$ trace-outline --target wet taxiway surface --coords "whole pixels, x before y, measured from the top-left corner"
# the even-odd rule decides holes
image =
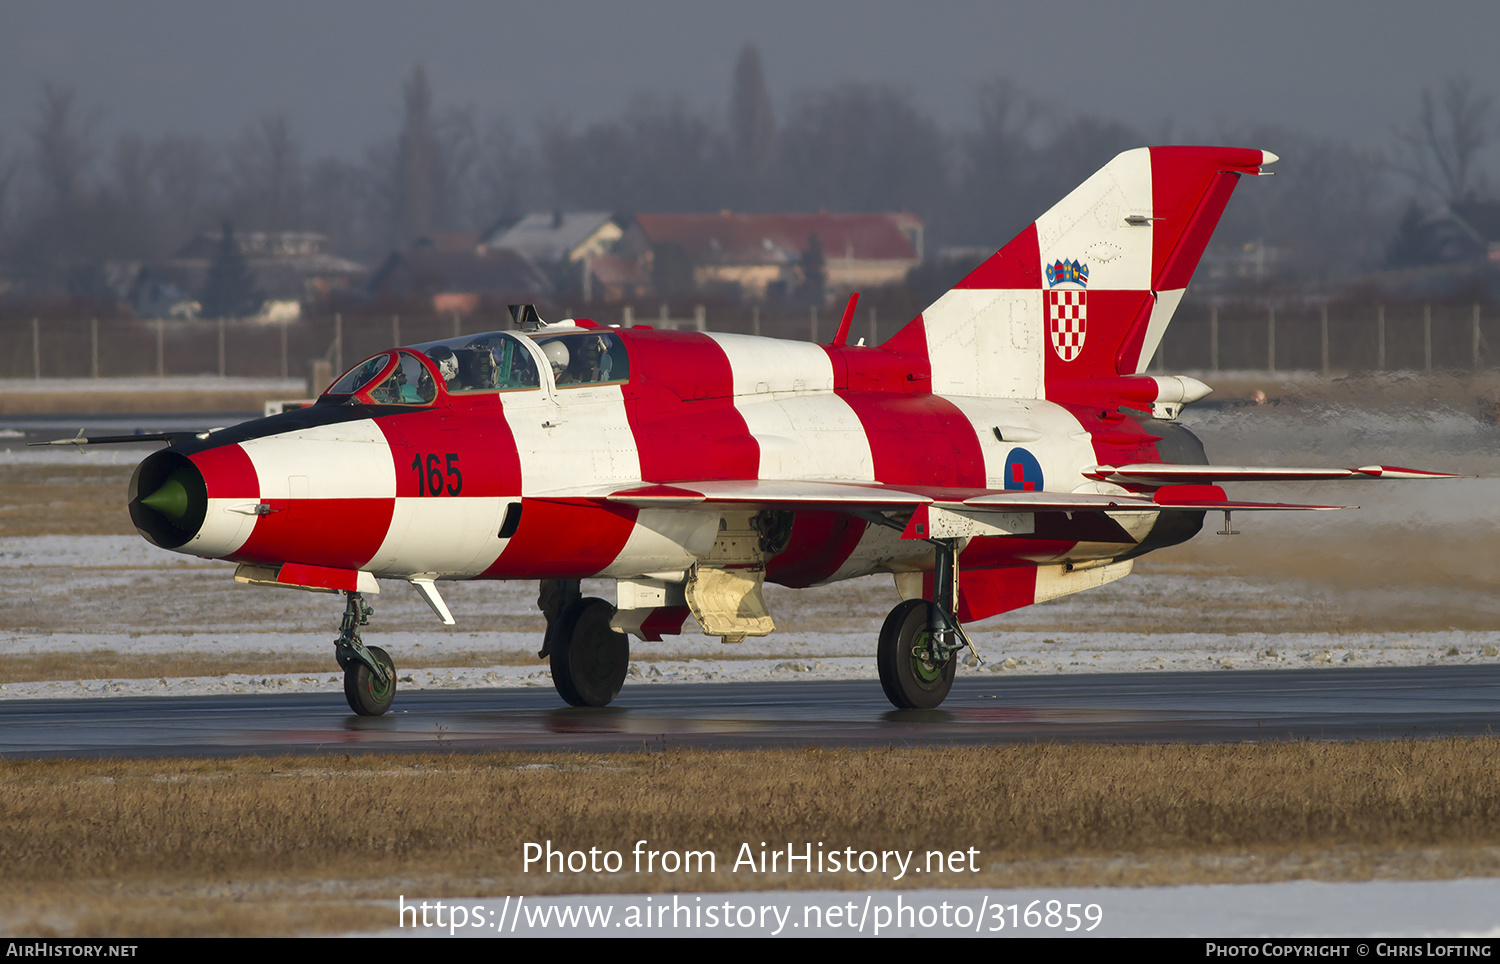
[[[934,711],[894,711],[874,681],[628,685],[613,706],[598,710],[567,709],[550,689],[404,692],[384,718],[352,716],[339,694],[230,697],[21,701],[0,704],[0,756],[225,754],[470,749],[623,750],[677,746],[737,747],[778,746],[980,745],[1020,742],[1232,742],[1297,739],[1378,739],[1488,734],[1500,726],[1500,667],[1469,666],[1295,671],[1121,674],[959,680],[944,707]]]

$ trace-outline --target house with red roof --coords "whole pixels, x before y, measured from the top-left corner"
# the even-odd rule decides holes
[[[635,257],[652,276],[659,293],[665,294],[691,287],[700,291],[732,292],[746,300],[757,301],[801,290],[808,280],[805,267],[818,259],[812,248],[821,250],[824,291],[832,298],[853,291],[903,282],[908,271],[923,261],[923,224],[916,215],[906,212],[857,214],[748,214],[723,211],[715,214],[636,214],[614,250],[615,255]]]

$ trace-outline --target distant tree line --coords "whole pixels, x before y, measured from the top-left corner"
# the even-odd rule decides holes
[[[1311,285],[1386,266],[1410,266],[1442,259],[1440,244],[1425,235],[1432,215],[1454,200],[1488,198],[1489,178],[1481,162],[1493,131],[1490,97],[1462,77],[1414,95],[1411,119],[1395,117],[1389,148],[1376,152],[1320,135],[1268,126],[1220,127],[1209,131],[1145,130],[1091,115],[1068,113],[1004,78],[982,86],[967,125],[945,129],[901,90],[860,81],[803,93],[779,108],[771,103],[757,49],[747,45],[739,55],[722,115],[701,113],[676,100],[640,95],[616,118],[580,125],[553,116],[525,131],[505,118],[479,118],[474,108],[440,104],[419,66],[402,83],[399,124],[385,139],[341,156],[309,157],[285,115],[260,116],[222,144],[193,133],[121,134],[108,144],[100,134],[100,116],[69,86],[44,85],[26,130],[0,133],[0,269],[14,289],[96,296],[105,288],[109,264],[167,258],[196,233],[231,223],[236,231],[309,230],[329,235],[334,251],[368,262],[433,232],[476,232],[531,210],[588,208],[623,212],[912,210],[925,220],[928,255],[946,246],[997,247],[1119,150],[1154,142],[1213,142],[1270,149],[1281,156],[1274,184],[1242,187],[1224,220],[1216,246],[1258,241],[1281,248],[1283,281]]]

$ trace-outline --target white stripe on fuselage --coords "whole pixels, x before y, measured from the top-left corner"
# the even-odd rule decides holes
[[[984,456],[987,488],[1003,489],[1007,481],[1005,469],[1007,455],[1016,448],[1023,448],[1036,457],[1043,471],[1043,486],[1047,491],[1069,492],[1088,481],[1081,472],[1096,457],[1091,443],[1077,419],[1063,407],[1045,401],[945,396],[969,421]]]
[[[731,366],[736,406],[760,449],[759,479],[839,479],[873,481],[873,456],[861,421],[846,401],[834,394],[833,366],[825,350],[817,345],[740,335],[715,333],[709,336],[722,348]]]
[[[499,538],[498,533],[504,507],[513,497],[464,497],[454,498],[404,497],[395,499],[392,519],[384,541],[365,568],[379,576],[406,577],[417,574],[460,577],[478,575],[494,562],[508,541]]]
[[[260,499],[395,498],[396,481],[392,454],[387,439],[372,419],[360,420],[323,425],[240,442],[251,461],[259,478]]]
[[[254,509],[259,500],[248,498],[209,498],[204,521],[191,540],[174,550],[207,558],[219,558],[237,551],[249,538],[254,528],[256,517]]]
[[[627,417],[621,388],[617,385],[560,389],[553,403],[542,391],[501,394],[505,417],[516,443],[521,468],[521,494],[528,496],[578,490],[607,483],[640,481],[641,473],[639,451]]]

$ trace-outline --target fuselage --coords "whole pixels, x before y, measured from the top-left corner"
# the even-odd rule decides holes
[[[684,571],[701,561],[688,513],[607,503],[601,494],[635,484],[745,479],[875,482],[957,497],[983,490],[1124,491],[1084,477],[1090,465],[1159,461],[1155,423],[1095,404],[932,394],[924,355],[893,341],[879,348],[831,346],[730,334],[569,328],[575,341],[605,333],[619,362],[607,381],[554,376],[535,339],[501,332],[484,336],[536,354],[536,386],[463,391],[420,349],[391,354],[390,371],[421,362],[432,379],[431,398],[327,393],[316,406],[236,426],[160,453],[143,463],[132,485],[132,512],[143,535],[165,548],[253,565],[303,564],[397,578],[627,578]],[[931,547],[849,513],[825,510],[792,513],[789,532],[765,562],[766,580],[803,587],[876,572],[915,572],[932,568]],[[1031,534],[972,539],[962,555],[968,569],[1112,559],[1143,548],[1160,512],[1098,514],[1039,513]],[[201,476],[203,509],[166,526],[141,500],[175,472],[193,489],[192,472]]]

